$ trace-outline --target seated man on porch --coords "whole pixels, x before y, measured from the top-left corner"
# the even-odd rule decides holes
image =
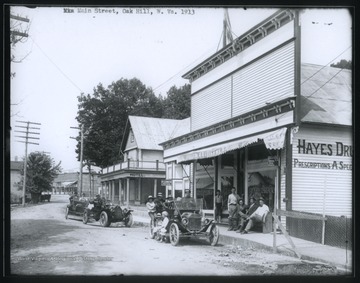
[[[253,228],[256,223],[265,223],[265,221],[266,217],[269,212],[269,208],[265,203],[264,205],[264,200],[261,196],[259,199],[259,207],[247,218],[248,222],[245,228],[241,233],[244,234],[248,233],[248,231],[252,228]]]

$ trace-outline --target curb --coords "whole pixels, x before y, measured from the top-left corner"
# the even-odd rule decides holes
[[[274,251],[273,247],[257,242],[249,240],[250,239],[239,238],[227,235],[220,234],[219,240],[219,244],[226,245],[242,246],[243,247],[256,249],[260,249],[271,252],[275,252]],[[335,267],[338,269],[344,270],[348,272],[352,272],[351,271],[348,266],[340,264],[335,264],[329,261],[301,254],[300,260],[305,260],[320,263],[318,264],[323,264]],[[277,253],[287,256],[293,257],[297,257],[295,252],[284,247],[277,247]],[[138,226],[146,227],[150,225],[142,219],[134,219],[134,223],[137,223]]]

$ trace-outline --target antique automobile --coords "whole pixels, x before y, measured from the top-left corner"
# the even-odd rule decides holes
[[[175,246],[178,245],[181,238],[207,238],[212,246],[215,246],[218,242],[220,234],[219,233],[219,229],[212,219],[205,218],[202,212],[203,199],[183,198],[180,200],[173,200],[170,206],[169,204],[165,209],[169,214],[169,223],[166,228],[168,232],[167,237],[171,244]],[[156,233],[154,228],[160,220],[159,217],[155,217],[155,223],[152,228],[150,224],[150,235],[152,239],[158,236]]]
[[[44,192],[42,192],[41,195],[40,199],[43,203],[46,199],[49,203],[50,202],[51,196],[50,192],[46,191]]]
[[[116,205],[107,200],[103,199],[100,202],[92,204],[90,201],[89,205],[83,211],[83,223],[86,224],[92,220],[99,221],[102,227],[110,227],[111,223],[120,222],[124,222],[126,227],[131,227],[133,224],[133,219],[132,210],[127,208],[122,209],[119,205]]]
[[[70,204],[67,205],[65,213],[65,217],[66,219],[71,218],[79,219],[80,220],[83,218],[84,212],[86,208],[89,204],[89,202],[87,199],[83,198],[80,199],[80,200],[76,197],[72,198],[70,198]]]

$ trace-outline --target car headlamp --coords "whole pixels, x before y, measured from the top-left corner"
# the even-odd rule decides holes
[[[182,218],[182,222],[184,226],[185,225],[186,226],[189,222],[190,221],[186,218]]]

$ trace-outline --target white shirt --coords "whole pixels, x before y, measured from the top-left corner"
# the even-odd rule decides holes
[[[260,216],[263,217],[268,211],[269,213],[269,207],[267,205],[263,204],[263,206],[259,206],[255,211],[253,214],[255,215],[255,214]]]
[[[164,217],[163,221],[162,222],[162,226],[160,227],[165,228],[167,227],[165,226],[167,226],[169,222],[169,218],[168,217]]]
[[[152,202],[148,202],[147,201],[146,206],[148,210],[148,212],[155,212],[156,210],[156,204],[154,202],[150,203]]]
[[[230,194],[228,197],[228,205],[233,204],[237,204],[238,200],[238,195],[234,194]]]

